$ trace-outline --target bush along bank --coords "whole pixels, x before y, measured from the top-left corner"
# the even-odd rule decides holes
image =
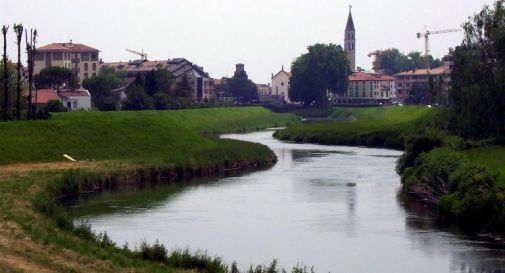
[[[405,152],[397,162],[397,171],[401,176],[403,193],[413,197],[434,210],[441,221],[450,224],[456,224],[465,231],[472,233],[504,234],[505,228],[505,188],[499,182],[499,174],[492,171],[486,167],[470,161],[460,149],[471,144],[436,129],[427,129],[424,133],[417,135],[412,135],[406,138]]]

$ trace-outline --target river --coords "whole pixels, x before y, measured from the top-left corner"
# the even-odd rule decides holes
[[[313,265],[316,272],[382,272],[386,273],[445,272],[505,272],[505,250],[500,245],[462,235],[452,229],[437,227],[430,215],[406,206],[398,196],[401,181],[395,171],[395,162],[401,153],[394,150],[286,143],[275,140],[270,131],[237,135],[226,135],[222,137],[261,143],[270,147],[277,155],[279,162],[272,168],[239,176],[167,186],[104,194],[78,205],[74,211],[77,215],[76,222],[86,218],[96,232],[106,232],[119,246],[127,242],[131,248],[143,240],[153,242],[157,239],[170,249],[183,248],[207,250],[208,254],[222,257],[227,262],[237,261],[240,267],[245,268],[252,264],[267,264],[276,258],[282,267],[289,268],[295,264]]]

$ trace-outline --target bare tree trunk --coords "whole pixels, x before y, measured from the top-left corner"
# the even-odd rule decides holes
[[[34,61],[35,53],[36,49],[35,47],[35,43],[37,32],[36,30],[31,29],[30,33],[30,37],[28,40],[28,33],[26,29],[25,30],[25,34],[26,42],[28,70],[28,111],[27,119],[29,120],[33,118],[34,112],[32,100],[33,96],[32,97],[33,89],[33,81]]]
[[[21,43],[23,32],[23,25],[21,24],[14,24],[14,30],[16,34],[17,42],[18,56],[17,54],[18,59],[17,66],[17,76],[16,95],[16,116],[17,120],[21,120]]]
[[[8,120],[9,97],[9,80],[7,68],[7,56],[6,52],[7,46],[7,40],[6,35],[8,31],[9,27],[4,25],[2,28],[3,38],[4,43],[3,50],[4,48],[3,55],[4,83],[4,98],[3,117],[4,121]]]

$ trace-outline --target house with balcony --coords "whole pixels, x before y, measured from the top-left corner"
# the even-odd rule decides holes
[[[34,74],[38,74],[43,68],[54,66],[67,68],[71,70],[77,78],[80,85],[84,79],[92,77],[98,74],[100,58],[99,57],[99,50],[83,44],[75,43],[71,41],[67,43],[54,43],[42,46],[36,49],[36,54],[34,58]]]
[[[443,65],[435,68],[425,69],[416,69],[402,72],[394,75],[398,96],[398,100],[401,102],[405,102],[409,99],[413,87],[416,83],[425,85],[429,84],[430,80],[438,81],[442,84],[442,88],[446,93],[451,83],[450,75],[452,67],[452,62],[447,62]]]
[[[338,105],[384,105],[396,103],[397,98],[395,84],[395,78],[390,76],[383,75],[375,73],[359,72],[349,75],[349,83],[347,92],[337,94],[333,95],[334,103]]]

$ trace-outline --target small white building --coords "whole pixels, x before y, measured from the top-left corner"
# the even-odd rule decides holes
[[[290,102],[289,98],[289,94],[290,84],[291,73],[284,70],[284,65],[281,70],[277,74],[273,75],[272,76],[271,81],[272,95],[277,96],[284,101],[289,103]]]
[[[79,110],[90,111],[91,109],[91,97],[90,92],[84,89],[78,90],[67,90],[59,92],[59,96],[62,103],[69,111],[75,111]]]

